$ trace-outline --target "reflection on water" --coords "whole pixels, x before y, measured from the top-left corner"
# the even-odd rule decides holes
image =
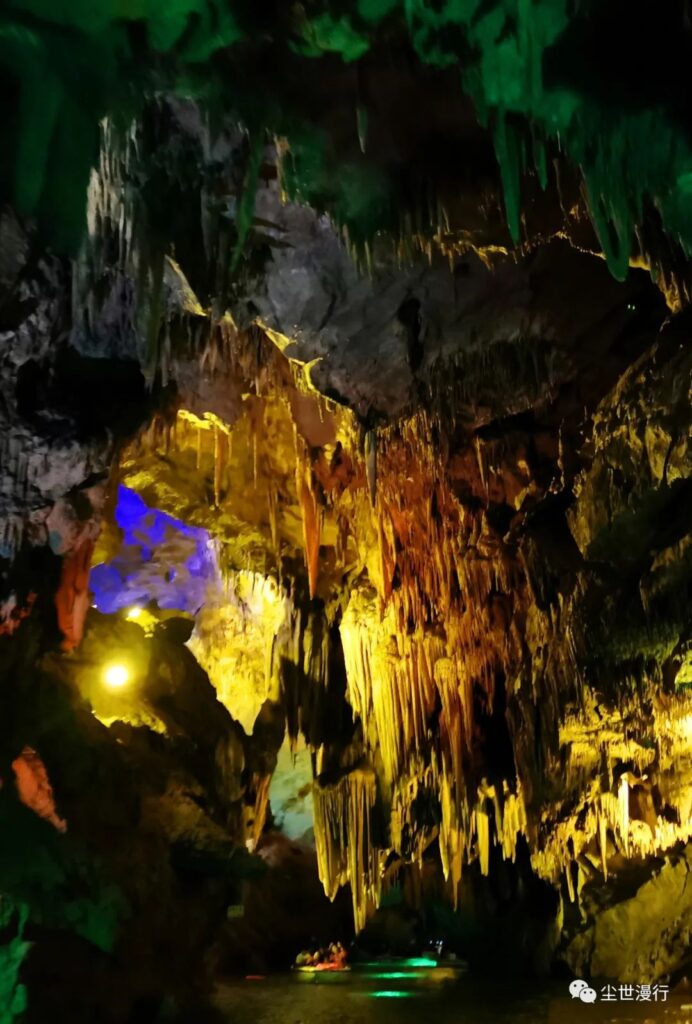
[[[660,1024],[692,1024],[692,996],[669,996],[667,1003],[596,1003],[591,1006],[569,997],[567,982],[553,983],[542,989],[521,988],[502,980],[474,979],[453,968],[416,966],[387,962],[338,974],[292,974],[226,983],[218,989],[216,1004],[230,1024],[407,1024],[538,1024]]]

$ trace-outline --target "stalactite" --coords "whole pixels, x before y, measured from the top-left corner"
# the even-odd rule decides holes
[[[620,823],[620,830],[623,841],[625,855],[629,856],[630,851],[629,832],[629,786],[626,778],[622,777],[620,781],[618,793],[618,804]]]
[[[391,519],[385,512],[377,516],[377,521],[381,567],[382,595],[385,606],[392,594],[392,584],[396,567],[395,538],[393,525]]]
[[[366,920],[378,905],[380,900],[382,866],[380,854],[372,841],[372,815],[377,795],[376,780],[373,772],[356,769],[332,786],[313,785],[313,796],[315,823],[315,835],[319,873],[326,895],[333,900],[339,887],[348,882],[351,886],[355,927],[358,932],[365,926]]]
[[[64,557],[62,562],[60,583],[55,599],[59,627],[63,635],[63,646],[65,650],[72,650],[78,646],[81,641],[86,617],[90,602],[88,585],[90,568],[95,539],[88,536],[74,550]]]
[[[278,511],[278,497],[276,489],[270,485],[267,492],[268,508],[268,515],[272,547],[273,552],[278,562],[280,555],[277,515]]]
[[[368,116],[367,109],[359,102],[356,109],[357,132],[361,151],[364,155],[366,151],[368,123]]]
[[[298,455],[296,462],[296,485],[303,521],[303,530],[305,550],[305,556],[309,582],[310,596],[314,597],[316,593],[319,568],[319,552],[321,536],[321,525],[322,513],[318,504],[313,482],[312,468],[304,455]]]
[[[497,844],[506,860],[515,858],[518,836],[528,832],[522,784],[504,780],[485,788],[481,802],[471,809],[467,795],[474,776],[474,687],[481,689],[489,709],[494,701],[496,672],[507,672],[523,658],[523,630],[519,614],[525,586],[523,573],[491,533],[483,516],[462,508],[445,483],[444,444],[432,445],[433,419],[425,411],[394,428],[385,428],[378,439],[377,513],[374,518],[380,562],[370,562],[370,579],[378,592],[353,590],[340,627],[346,667],[349,702],[365,727],[368,747],[383,764],[382,785],[392,793],[389,842],[402,858],[415,860],[430,836],[416,821],[412,804],[428,771],[440,805],[439,846],[444,873],[456,899],[463,864],[479,856],[483,873],[489,870],[491,845]],[[477,442],[476,457],[482,493],[486,501],[492,476],[499,472],[496,455],[490,458]],[[364,506],[350,499],[340,510],[356,537],[371,516]],[[436,705],[439,709],[438,735],[432,743],[428,723]],[[439,435],[445,433],[442,422],[434,423]],[[403,823],[407,823],[407,842],[403,842]],[[407,782],[415,773],[418,783]]]
[[[447,773],[443,771],[439,778],[439,790],[441,809],[440,839],[439,843],[441,860],[444,876],[450,885],[454,907],[456,910],[462,873],[462,866],[466,857],[465,838],[462,823],[459,819],[457,802],[454,791],[454,785]]]
[[[268,774],[261,777],[256,781],[255,790],[256,795],[255,800],[253,824],[249,838],[251,845],[251,849],[255,849],[260,838],[265,828],[267,813],[269,805],[269,790],[272,776]]]
[[[203,437],[203,431],[197,426],[196,433],[196,468],[198,471],[201,467],[203,445],[202,441]]]
[[[373,430],[367,430],[365,437],[365,457],[368,486],[371,503],[374,507],[376,502],[377,490],[377,443],[376,432]]]
[[[498,828],[504,859],[514,861],[516,856],[517,840],[520,835],[526,835],[528,827],[525,804],[520,783],[516,793],[511,793],[505,783],[504,803],[501,814],[501,824]]]
[[[474,812],[474,818],[477,838],[478,852],[481,874],[485,876],[489,875],[490,837],[490,823],[488,814],[479,805]]]
[[[67,822],[58,815],[52,786],[44,762],[36,751],[26,745],[19,756],[13,761],[11,766],[15,776],[15,783],[20,800],[40,817],[47,821],[58,831],[62,833],[67,832]]]
[[[240,335],[234,334],[232,359],[249,383],[235,432],[247,484],[261,458],[258,491],[263,485],[279,409],[285,416],[281,445],[294,443],[296,469],[264,490],[253,525],[264,531],[263,548],[282,546],[290,569],[283,620],[274,634],[266,686],[285,706],[291,742],[304,735],[315,764],[315,830],[321,876],[328,896],[353,879],[354,915],[360,928],[392,877],[415,874],[435,838],[450,893],[457,900],[463,869],[473,860],[486,875],[499,856],[514,861],[520,836],[527,839],[535,872],[579,900],[587,862],[607,873],[609,858],[667,850],[692,830],[688,806],[666,793],[667,810],[641,822],[628,810],[658,755],[667,766],[683,749],[690,727],[673,710],[595,706],[571,604],[584,596],[581,578],[570,593],[551,594],[550,573],[536,568],[522,534],[493,525],[493,513],[503,506],[519,520],[524,495],[541,496],[524,444],[475,435],[454,410],[474,392],[466,362],[430,390],[428,408],[395,423],[378,427],[376,470],[373,474],[374,437],[360,449],[355,418],[318,403],[320,423],[335,421],[335,441],[309,449],[299,428],[299,413],[282,389],[306,392],[276,346],[282,369],[273,374]],[[330,705],[330,648],[338,624],[346,675],[346,701],[358,721],[352,740],[332,744]],[[201,442],[206,466],[214,429],[214,495],[221,501],[224,457],[220,429],[213,419],[183,417],[190,447]],[[498,716],[508,725],[507,777],[485,777],[493,769],[479,739]],[[555,800],[544,820],[537,820],[536,803],[559,774],[566,796]],[[529,345],[522,352],[528,377],[544,371],[541,353]],[[307,573],[296,568],[301,546],[299,514]],[[282,512],[293,516],[293,533],[282,531]]]
[[[264,132],[258,132],[250,143],[250,151],[248,165],[241,197],[238,206],[237,229],[237,239],[231,258],[231,271],[235,270],[239,264],[250,229],[255,208],[256,194],[264,153],[265,145]]]
[[[219,432],[218,428],[215,424],[213,428],[214,448],[213,488],[214,492],[214,504],[218,509],[220,502],[221,480],[221,459],[219,445]]]

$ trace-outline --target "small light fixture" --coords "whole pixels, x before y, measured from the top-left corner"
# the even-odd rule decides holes
[[[130,672],[124,665],[115,663],[109,665],[105,668],[103,677],[105,685],[112,689],[120,689],[128,684],[130,677]]]
[[[143,613],[143,609],[138,606],[134,606],[129,609],[126,615],[127,620],[136,621],[142,617]]]

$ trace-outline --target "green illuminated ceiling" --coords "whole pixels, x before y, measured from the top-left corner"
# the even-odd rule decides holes
[[[288,182],[294,195],[323,206],[358,237],[392,225],[392,199],[382,169],[334,151],[323,128],[312,127],[298,87],[281,79],[307,62],[339,59],[352,65],[377,55],[393,38],[408,40],[422,66],[459,70],[459,86],[473,101],[479,121],[490,129],[500,167],[507,222],[515,243],[522,235],[522,174],[534,171],[543,185],[547,179],[546,149],[560,153],[581,170],[592,222],[614,275],[624,277],[632,250],[634,229],[642,222],[645,201],[656,207],[665,231],[688,253],[692,247],[692,147],[679,114],[675,82],[657,93],[639,87],[636,61],[648,23],[645,18],[633,45],[624,36],[607,38],[619,21],[620,3],[575,3],[570,0],[329,0],[279,5],[233,0],[7,0],[0,21],[0,64],[13,87],[18,115],[4,118],[7,150],[15,154],[14,167],[4,166],[5,183],[22,213],[41,212],[57,241],[74,243],[80,232],[85,184],[96,152],[98,120],[106,114],[128,116],[137,110],[142,97],[161,89],[196,96],[211,109],[229,111],[256,129],[285,133],[294,147]],[[261,64],[267,90],[261,95],[232,70],[245,60]],[[664,27],[675,45],[677,5],[672,4]],[[612,47],[613,67],[609,68],[607,46]]]

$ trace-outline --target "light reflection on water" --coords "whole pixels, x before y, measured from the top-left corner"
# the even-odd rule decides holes
[[[253,981],[237,980],[218,987],[217,1005],[228,1024],[587,1024],[692,1024],[692,996],[670,996],[666,1003],[597,1003],[588,1005],[568,997],[567,982],[519,990],[500,977],[496,980],[470,978],[445,968],[401,970],[388,965],[385,970],[358,970],[340,974],[276,975]]]

